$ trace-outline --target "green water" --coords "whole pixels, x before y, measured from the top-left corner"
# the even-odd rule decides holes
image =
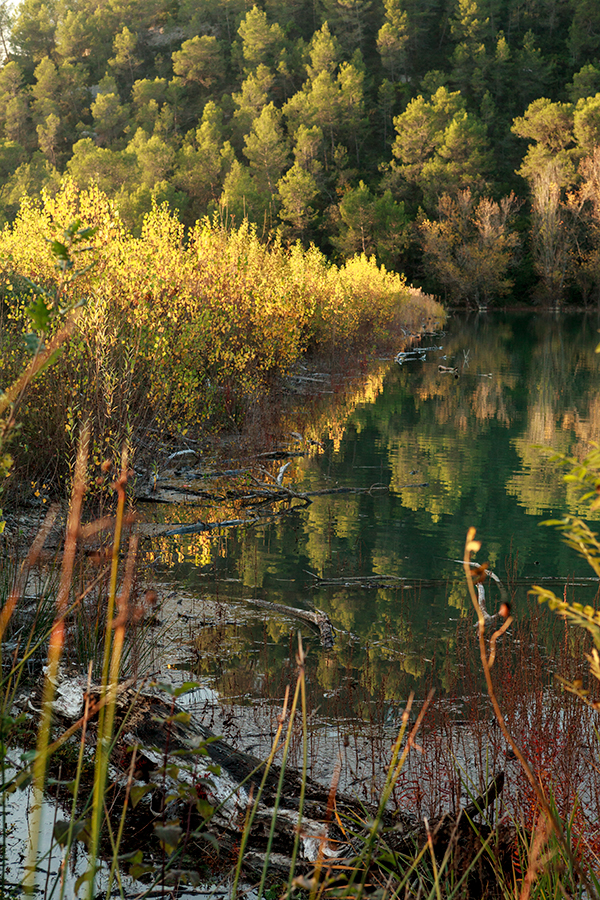
[[[389,490],[319,496],[309,506],[263,524],[220,534],[201,558],[195,541],[180,537],[171,576],[197,596],[221,600],[228,611],[220,631],[196,635],[196,669],[225,694],[278,696],[293,667],[291,636],[300,627],[310,648],[310,677],[315,702],[350,705],[361,714],[371,704],[405,696],[411,688],[422,694],[429,683],[450,694],[457,688],[457,649],[475,622],[460,566],[467,529],[473,525],[483,546],[477,561],[488,561],[512,595],[517,616],[526,619],[535,603],[526,593],[532,584],[544,580],[558,593],[587,602],[594,598],[598,583],[586,581],[592,573],[542,520],[568,512],[582,512],[575,491],[563,482],[560,468],[540,447],[580,456],[600,435],[600,367],[598,317],[527,314],[451,317],[443,334],[423,339],[426,360],[384,363],[367,381],[348,383],[346,392],[307,400],[296,427],[305,432],[311,402],[320,409],[311,421],[322,444],[288,468],[283,482],[299,491],[338,487],[383,486]],[[288,618],[257,612],[248,620],[248,596],[308,609],[311,604],[327,612],[339,633],[335,650],[327,654],[309,629]],[[386,586],[324,585],[315,579],[365,578],[378,574],[397,579]],[[495,585],[486,587],[490,613],[501,598]],[[439,371],[439,367],[456,368],[456,373]]]

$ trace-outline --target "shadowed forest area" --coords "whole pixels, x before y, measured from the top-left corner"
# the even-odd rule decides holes
[[[600,297],[600,149],[600,7],[588,0],[306,0],[254,5],[244,0],[109,0],[25,0],[13,10],[4,2],[0,15],[0,44],[4,58],[0,79],[0,211],[6,222],[15,220],[23,195],[55,194],[65,175],[85,189],[93,182],[115,202],[125,224],[138,235],[153,202],[167,202],[188,228],[208,213],[238,227],[246,217],[265,235],[277,229],[283,242],[313,243],[337,263],[363,252],[442,298],[483,306],[511,293],[549,305],[596,303]]]

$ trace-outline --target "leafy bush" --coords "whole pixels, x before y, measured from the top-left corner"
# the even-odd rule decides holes
[[[251,398],[268,388],[275,377],[285,374],[307,348],[370,349],[390,337],[398,323],[413,328],[425,315],[444,316],[438,304],[421,294],[416,311],[404,279],[360,255],[339,268],[329,264],[317,249],[285,248],[277,238],[268,245],[260,241],[254,227],[246,223],[230,231],[217,219],[198,223],[189,233],[166,205],[153,205],[137,238],[126,230],[114,206],[96,186],[84,191],[67,179],[55,197],[44,195],[39,203],[25,199],[14,224],[0,232],[0,253],[5,261],[0,283],[5,311],[0,338],[12,375],[23,365],[27,350],[21,339],[26,328],[25,311],[32,298],[24,278],[50,288],[58,278],[52,255],[52,241],[75,219],[96,230],[89,253],[95,264],[68,287],[68,300],[88,299],[59,362],[34,385],[23,411],[17,458],[21,477],[44,479],[66,472],[65,460],[74,460],[75,424],[88,418],[91,424],[91,461],[98,464],[107,457],[118,458],[123,442],[151,427],[170,435],[240,420]]]

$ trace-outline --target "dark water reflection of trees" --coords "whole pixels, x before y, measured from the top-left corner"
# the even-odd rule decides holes
[[[380,365],[364,382],[297,414],[288,427],[323,442],[324,451],[310,453],[287,470],[285,482],[304,490],[335,486],[367,487],[376,483],[389,486],[389,493],[338,494],[316,498],[310,506],[269,524],[220,536],[195,536],[163,549],[173,562],[172,574],[194,592],[235,605],[241,620],[211,636],[201,633],[195,637],[197,674],[212,677],[223,694],[278,697],[294,666],[289,633],[299,625],[281,616],[246,619],[243,599],[252,596],[304,608],[311,603],[326,611],[339,631],[336,649],[328,655],[308,633],[311,700],[327,715],[390,716],[412,688],[422,695],[429,684],[449,698],[469,690],[463,679],[465,646],[474,645],[474,621],[459,564],[467,528],[474,524],[483,543],[480,560],[488,560],[513,595],[518,618],[525,623],[533,610],[526,590],[543,576],[557,578],[554,589],[587,602],[595,596],[597,585],[578,581],[591,574],[551,529],[538,527],[541,520],[567,511],[581,512],[575,490],[563,482],[560,467],[541,448],[581,456],[600,435],[600,356],[596,356],[598,317],[523,314],[451,318],[446,335],[422,341],[444,349],[427,352],[427,361]],[[311,573],[327,579],[385,574],[400,579],[392,585],[369,588],[338,585],[315,588]],[[536,639],[551,660],[554,629],[536,623]],[[488,585],[488,608],[498,606],[498,589]],[[440,366],[457,368],[457,375],[438,371]]]

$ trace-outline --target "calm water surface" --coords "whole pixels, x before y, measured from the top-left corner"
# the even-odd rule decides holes
[[[474,525],[483,544],[478,561],[487,561],[512,592],[518,617],[528,617],[535,602],[526,596],[530,585],[547,578],[555,591],[589,602],[596,594],[597,584],[586,580],[592,573],[551,529],[539,525],[545,519],[580,510],[576,494],[562,480],[560,467],[540,447],[580,456],[592,441],[600,440],[600,355],[595,355],[600,324],[596,316],[482,314],[468,318],[450,318],[444,334],[424,339],[425,360],[383,362],[367,377],[346,384],[346,391],[316,396],[289,427],[321,442],[287,469],[284,483],[301,491],[337,487],[363,488],[384,486],[390,490],[318,496],[311,505],[260,525],[207,536],[180,537],[161,548],[172,578],[192,596],[224,602],[221,627],[190,630],[190,656],[199,675],[208,678],[222,695],[277,697],[293,666],[292,634],[300,627],[310,648],[309,673],[314,702],[326,710],[363,713],[374,704],[400,701],[411,688],[422,694],[430,683],[449,696],[458,689],[457,651],[475,622],[460,566],[467,528]],[[307,609],[313,604],[327,612],[339,633],[335,651],[326,654],[308,628],[283,616],[269,616],[244,602],[250,596]],[[357,586],[348,579],[390,575],[389,585]],[[489,611],[498,605],[498,589],[486,588]],[[347,579],[347,583],[323,585],[318,579]],[[440,371],[439,366],[457,369],[456,374]]]

